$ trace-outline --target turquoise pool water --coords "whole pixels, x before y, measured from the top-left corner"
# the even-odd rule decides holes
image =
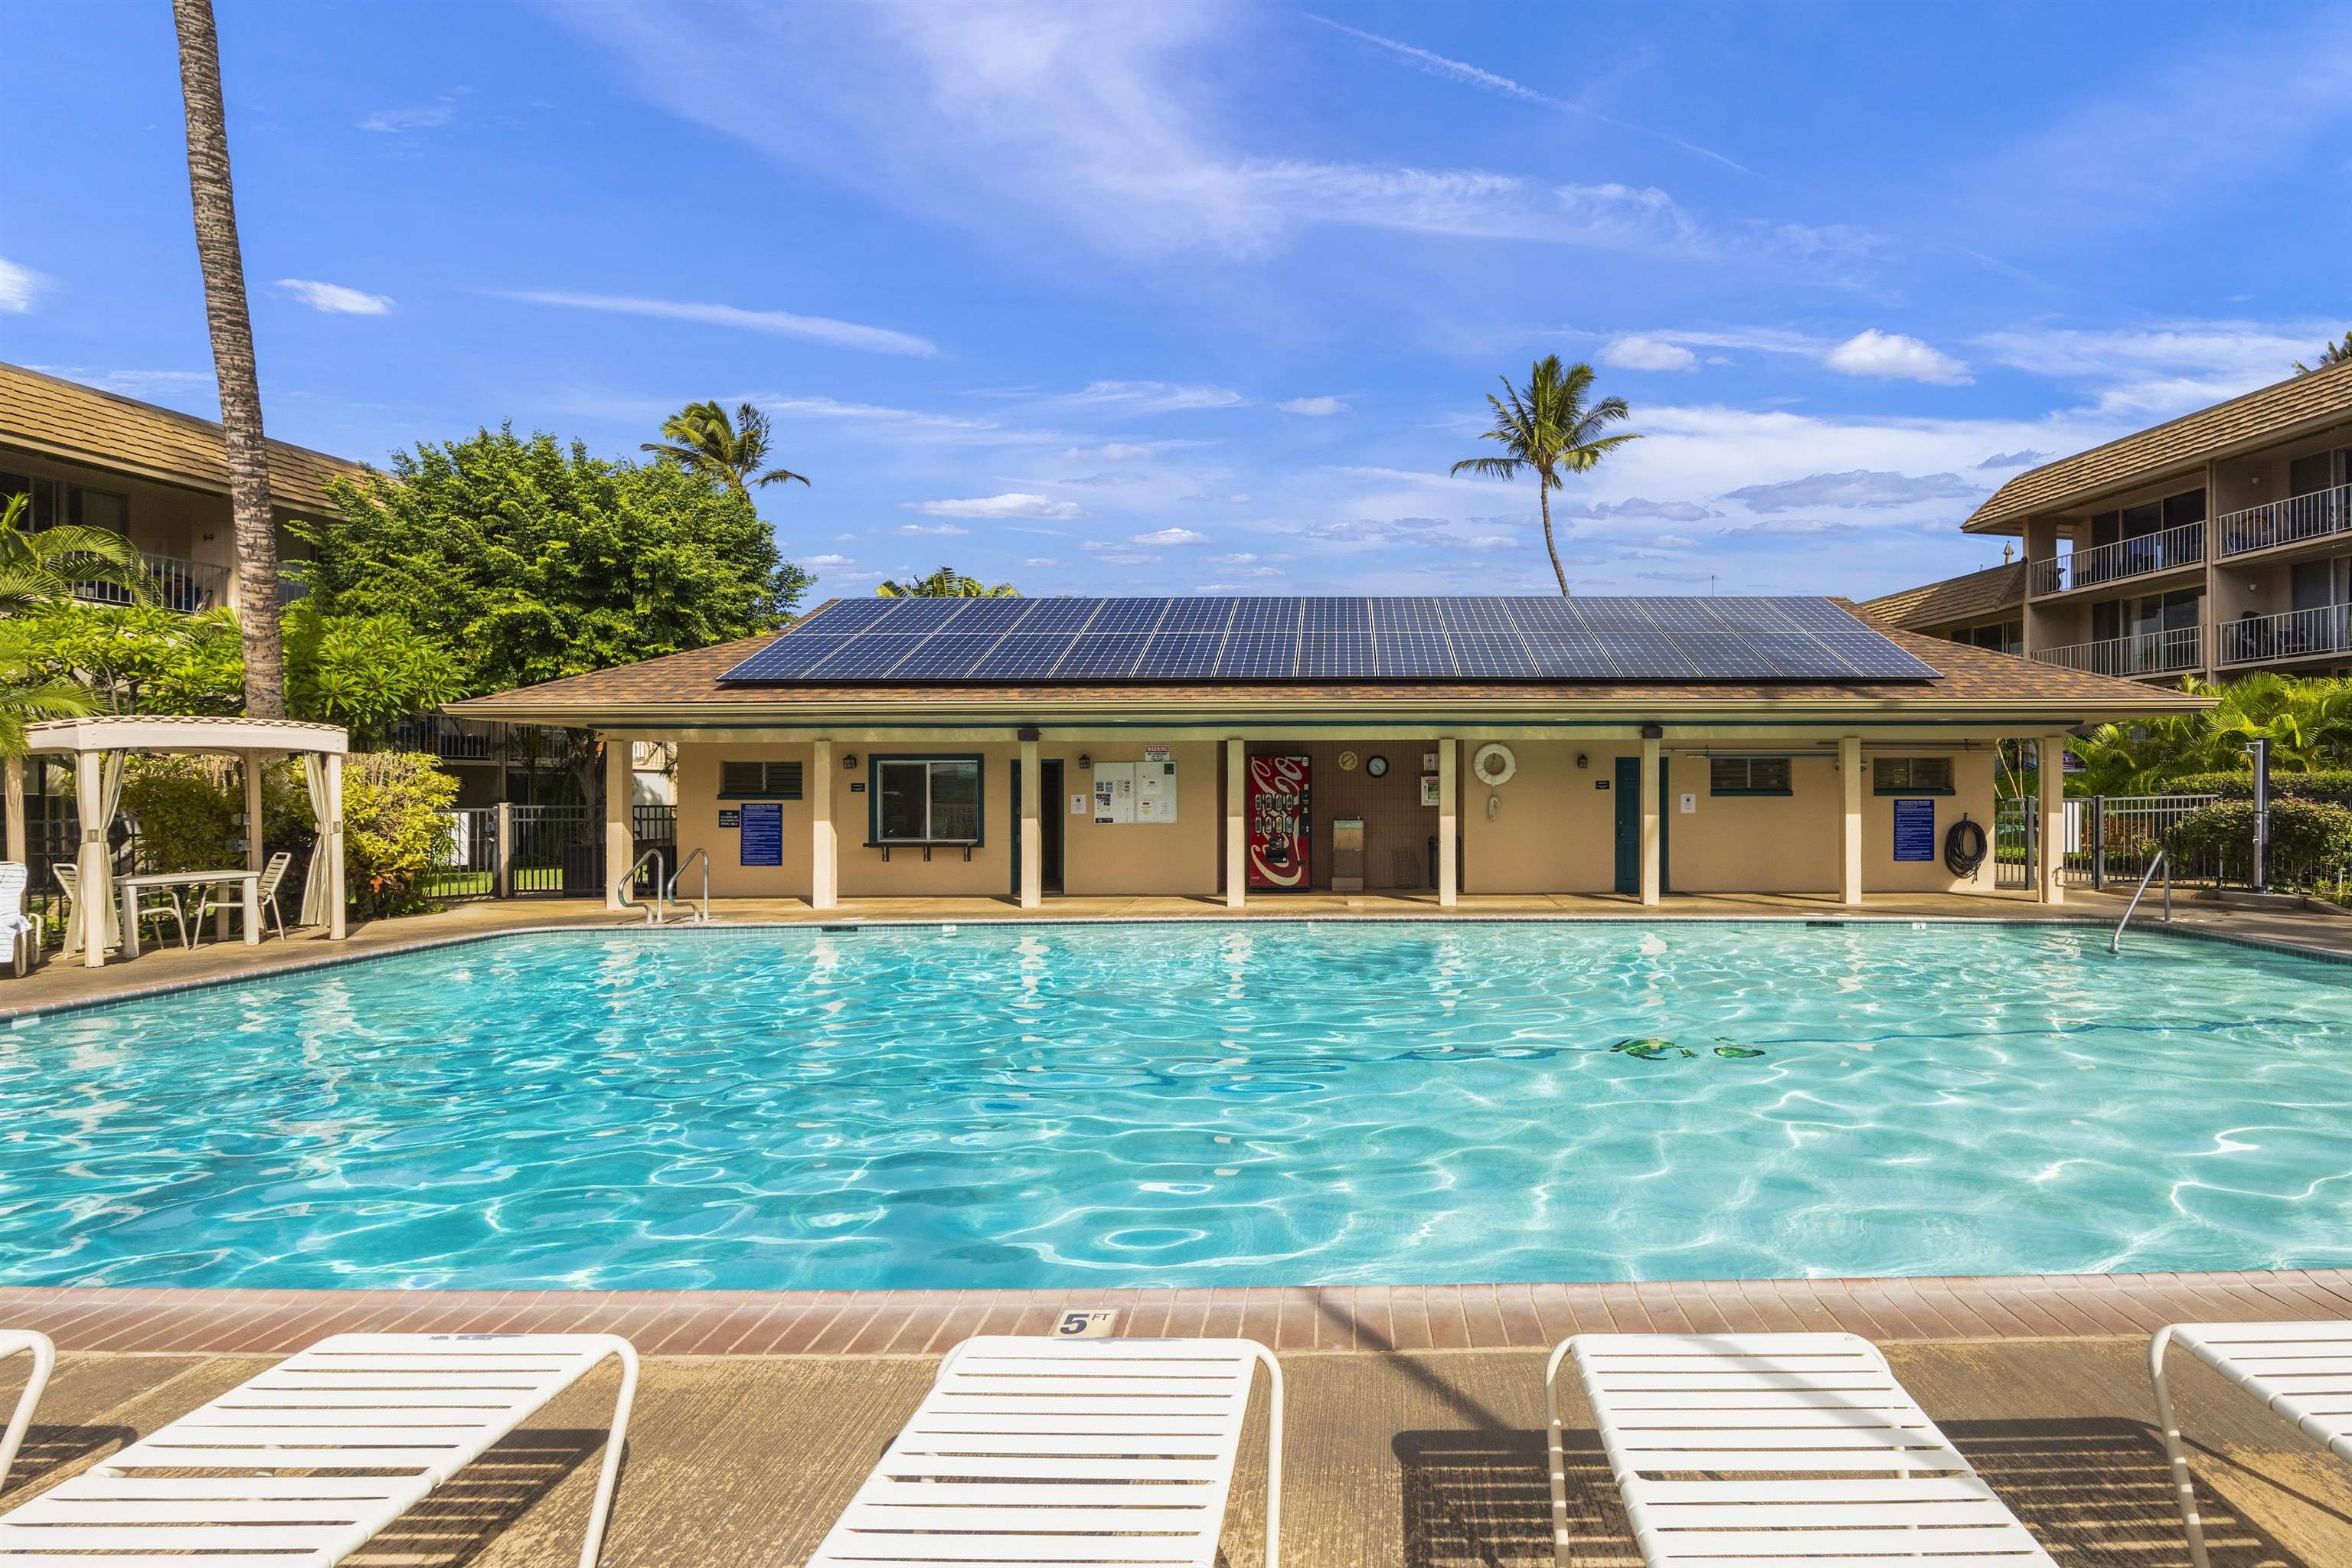
[[[20,1283],[320,1286],[867,1288],[1586,1279],[2316,1267],[2352,1261],[2352,969],[2231,945],[2137,936],[2112,959],[2103,933],[2073,929],[1697,924],[1194,924],[571,933],[516,937],[25,1022],[0,1036],[0,1280]]]

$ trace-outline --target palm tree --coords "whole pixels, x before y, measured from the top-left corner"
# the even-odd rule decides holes
[[[285,668],[278,610],[278,565],[257,369],[234,201],[212,0],[173,0],[178,39],[194,227],[218,387],[231,495],[242,618],[246,710],[249,717],[278,719],[285,715]]]
[[[1480,437],[1498,441],[1509,456],[1473,458],[1454,464],[1450,473],[1468,471],[1489,477],[1514,479],[1531,469],[1537,475],[1544,540],[1562,595],[1570,594],[1556,547],[1549,503],[1549,491],[1562,487],[1564,472],[1588,473],[1613,448],[1639,437],[1638,433],[1601,434],[1607,426],[1628,417],[1629,409],[1622,398],[1612,396],[1586,405],[1595,374],[1591,365],[1580,362],[1564,370],[1557,355],[1548,355],[1533,363],[1528,386],[1515,388],[1505,376],[1506,399],[1488,396],[1495,425]]]
[[[929,575],[902,582],[885,580],[877,585],[877,595],[887,597],[932,597],[962,598],[1019,596],[1019,591],[1009,583],[988,585],[975,578],[959,574],[951,567],[943,565]]]
[[[2315,365],[2306,365],[2298,360],[2294,367],[2297,374],[2305,374],[2352,361],[2352,331],[2347,331],[2340,342],[2332,342],[2324,346]]]
[[[808,486],[808,478],[780,467],[762,471],[771,440],[769,419],[748,401],[740,405],[732,419],[716,400],[690,404],[666,420],[661,429],[666,442],[642,444],[641,449],[724,484],[748,499],[748,486],[795,480]]]
[[[30,496],[19,493],[0,506],[0,614],[20,614],[43,605],[72,600],[78,584],[94,584],[119,589],[136,604],[152,602],[152,580],[138,552],[117,532],[97,526],[67,525],[34,531],[26,525]]]

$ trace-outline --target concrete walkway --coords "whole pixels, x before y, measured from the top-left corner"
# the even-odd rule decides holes
[[[1551,1563],[1542,1422],[1542,1351],[1284,1356],[1289,1410],[1286,1432],[1284,1562],[1295,1568],[1533,1568]],[[932,1358],[678,1358],[648,1360],[606,1557],[613,1568],[791,1568],[812,1550],[929,1383]],[[2137,1339],[1890,1346],[1895,1373],[2061,1563],[2084,1568],[2187,1568]],[[357,1558],[456,1568],[551,1568],[575,1559],[615,1375],[608,1368],[583,1383]],[[2192,1443],[2215,1568],[2339,1568],[2352,1562],[2352,1473],[2185,1356],[2176,1370],[2180,1415]],[[23,1500],[266,1367],[267,1358],[68,1354],[0,1508]],[[1572,1377],[1565,1387],[1571,1540],[1580,1566],[1638,1562]],[[1262,1400],[1227,1519],[1222,1558],[1232,1568],[1263,1562]],[[13,1399],[16,1372],[0,1368],[0,1399]]]
[[[2112,927],[2123,913],[2126,893],[2073,890],[2063,906],[2042,906],[2022,891],[1981,895],[1870,895],[1858,909],[1842,905],[1833,895],[1672,895],[1654,911],[1619,895],[1465,896],[1454,910],[1441,910],[1431,893],[1263,896],[1237,912],[1213,898],[1053,898],[1037,911],[1023,911],[1008,898],[856,899],[826,912],[787,900],[714,900],[716,923],[838,923],[856,921],[962,921],[1020,920],[1293,920],[1304,918],[1481,919],[1588,918],[1626,920],[1724,919],[2069,920]],[[592,900],[549,900],[464,901],[431,914],[358,924],[340,945],[310,929],[250,948],[234,941],[204,942],[193,950],[163,943],[95,971],[52,956],[26,977],[0,977],[0,1015],[99,1000],[532,927],[644,925],[643,915],[612,913]],[[2232,908],[2192,898],[2186,889],[2176,892],[2173,920],[2182,927],[2352,955],[2352,919],[2316,910]],[[2151,898],[2135,923],[2157,923],[2160,911]]]

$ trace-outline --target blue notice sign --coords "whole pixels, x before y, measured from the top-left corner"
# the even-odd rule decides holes
[[[776,867],[782,864],[782,809],[780,803],[747,803],[740,809],[740,865],[746,867]]]
[[[1903,798],[1893,801],[1894,858],[1896,862],[1933,860],[1936,834],[1935,801],[1930,798]]]

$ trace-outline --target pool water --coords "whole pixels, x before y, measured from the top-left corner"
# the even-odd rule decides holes
[[[922,1288],[1628,1279],[2322,1267],[2352,1261],[2352,969],[2239,946],[2137,934],[2112,958],[2104,933],[2079,928],[1674,923],[1200,923],[583,932],[519,936],[28,1020],[0,1035],[0,1282],[294,1287]]]

